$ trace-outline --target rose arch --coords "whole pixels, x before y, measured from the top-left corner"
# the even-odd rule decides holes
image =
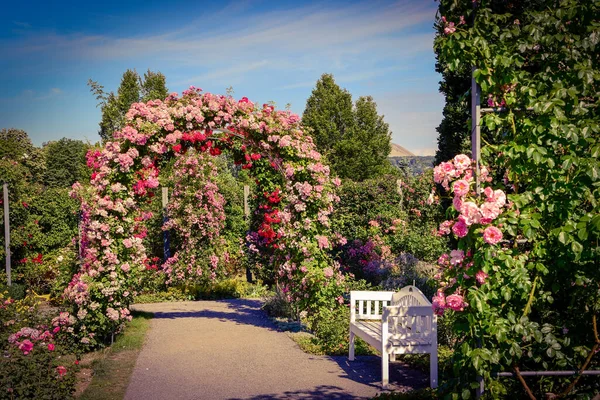
[[[90,185],[84,188],[76,183],[73,193],[81,199],[83,220],[81,267],[65,291],[65,296],[73,305],[78,321],[74,333],[84,346],[93,347],[130,318],[128,306],[139,283],[141,271],[151,267],[161,268],[175,280],[187,273],[211,273],[211,271],[181,270],[176,267],[180,257],[186,258],[185,251],[175,255],[161,266],[156,266],[146,257],[144,221],[152,216],[142,207],[159,187],[159,170],[166,160],[174,157],[180,174],[188,174],[187,180],[213,173],[210,166],[206,170],[204,160],[225,152],[252,175],[257,185],[255,228],[248,236],[250,242],[248,247],[268,262],[282,291],[302,308],[314,301],[328,301],[318,294],[326,287],[328,295],[343,278],[338,267],[326,253],[334,239],[329,226],[329,216],[337,199],[334,190],[340,180],[330,178],[328,166],[323,164],[310,136],[304,134],[298,116],[286,111],[276,111],[272,105],[257,106],[246,98],[237,101],[229,96],[213,95],[192,87],[179,97],[174,93],[166,99],[133,104],[126,116],[126,126],[114,135],[114,141],[106,143],[103,149],[88,153],[88,164],[93,170]],[[198,207],[205,207],[208,213],[204,236],[218,234],[218,223],[210,218],[219,214],[217,201],[210,202],[210,188],[204,188]],[[216,267],[226,254],[213,254],[207,264]],[[183,264],[188,265],[205,260],[187,260]]]

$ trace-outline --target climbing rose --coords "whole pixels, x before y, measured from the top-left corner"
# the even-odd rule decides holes
[[[459,294],[454,294],[447,296],[445,300],[447,308],[449,308],[455,311],[463,311],[466,306],[468,305],[464,300],[463,296]]]
[[[67,369],[63,366],[58,366],[56,369],[56,370],[60,377],[66,375],[67,371]]]
[[[494,226],[490,226],[485,229],[483,233],[484,241],[489,244],[495,244],[499,242],[502,238],[503,237],[502,233],[499,229]]]

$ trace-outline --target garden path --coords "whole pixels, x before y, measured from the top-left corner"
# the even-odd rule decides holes
[[[169,303],[137,305],[133,309],[155,313],[147,339],[138,359],[125,396],[125,400],[260,399],[350,399],[371,398],[379,392],[380,374],[380,357],[357,357],[357,361],[349,362],[345,356],[334,357],[307,355],[283,332],[279,331],[260,309],[261,302],[257,300],[237,299],[233,300]],[[427,385],[428,377],[420,372],[406,369],[399,363],[393,363],[390,373],[396,390]]]

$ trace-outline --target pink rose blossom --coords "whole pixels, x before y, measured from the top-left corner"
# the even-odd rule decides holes
[[[468,201],[468,202],[462,202],[460,211],[462,215],[461,215],[464,219],[464,221],[467,226],[471,225],[475,223],[479,223],[481,216],[478,206],[474,202]]]
[[[24,355],[28,355],[33,349],[34,345],[33,344],[29,339],[26,339],[18,346],[21,351],[22,351]]]
[[[453,191],[456,197],[457,196],[462,196],[466,195],[469,191],[470,187],[469,183],[465,180],[460,180],[454,182],[453,187]]]
[[[460,171],[464,171],[465,170],[471,166],[471,159],[467,156],[463,154],[458,154],[460,155],[455,156],[453,160],[455,165],[456,169]]]
[[[55,345],[51,343],[49,343],[47,347],[49,351],[54,351],[55,349]]]
[[[489,275],[484,272],[480,270],[480,271],[477,272],[475,276],[476,280],[479,284],[484,284]]]
[[[501,230],[494,226],[490,226],[485,229],[483,233],[484,241],[489,244],[496,244],[500,241],[502,240],[503,236]]]
[[[332,268],[331,267],[327,267],[323,270],[325,278],[329,278],[333,277],[334,273]]]
[[[432,301],[432,307],[436,315],[443,315],[444,311],[446,307],[446,300],[442,291],[440,290],[433,296]]]
[[[446,306],[451,309],[455,311],[463,311],[466,306],[468,306],[468,305],[464,300],[463,296],[455,293],[446,297]]]
[[[451,264],[456,265],[462,263],[462,262],[464,259],[465,255],[463,250],[452,250],[450,254],[451,259],[450,262]]]
[[[452,230],[455,235],[460,238],[464,237],[467,235],[468,231],[468,227],[464,220],[465,219],[459,218],[459,220],[453,225]]]
[[[487,202],[483,204],[482,203],[480,210],[480,212],[482,216],[488,223],[497,218],[501,211],[499,207],[498,207],[496,203]]]

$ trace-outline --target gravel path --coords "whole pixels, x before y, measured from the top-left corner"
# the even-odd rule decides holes
[[[283,332],[279,332],[260,309],[260,302],[256,300],[237,299],[235,300],[188,302],[136,305],[134,309],[155,313],[147,339],[137,361],[125,398],[129,400],[256,399],[370,399],[379,392],[380,370],[380,357],[357,357],[357,361],[349,362],[346,357],[313,356],[305,353]],[[404,368],[399,362],[390,365],[390,374],[396,390],[408,387],[422,387],[428,384],[428,377],[422,373]]]

